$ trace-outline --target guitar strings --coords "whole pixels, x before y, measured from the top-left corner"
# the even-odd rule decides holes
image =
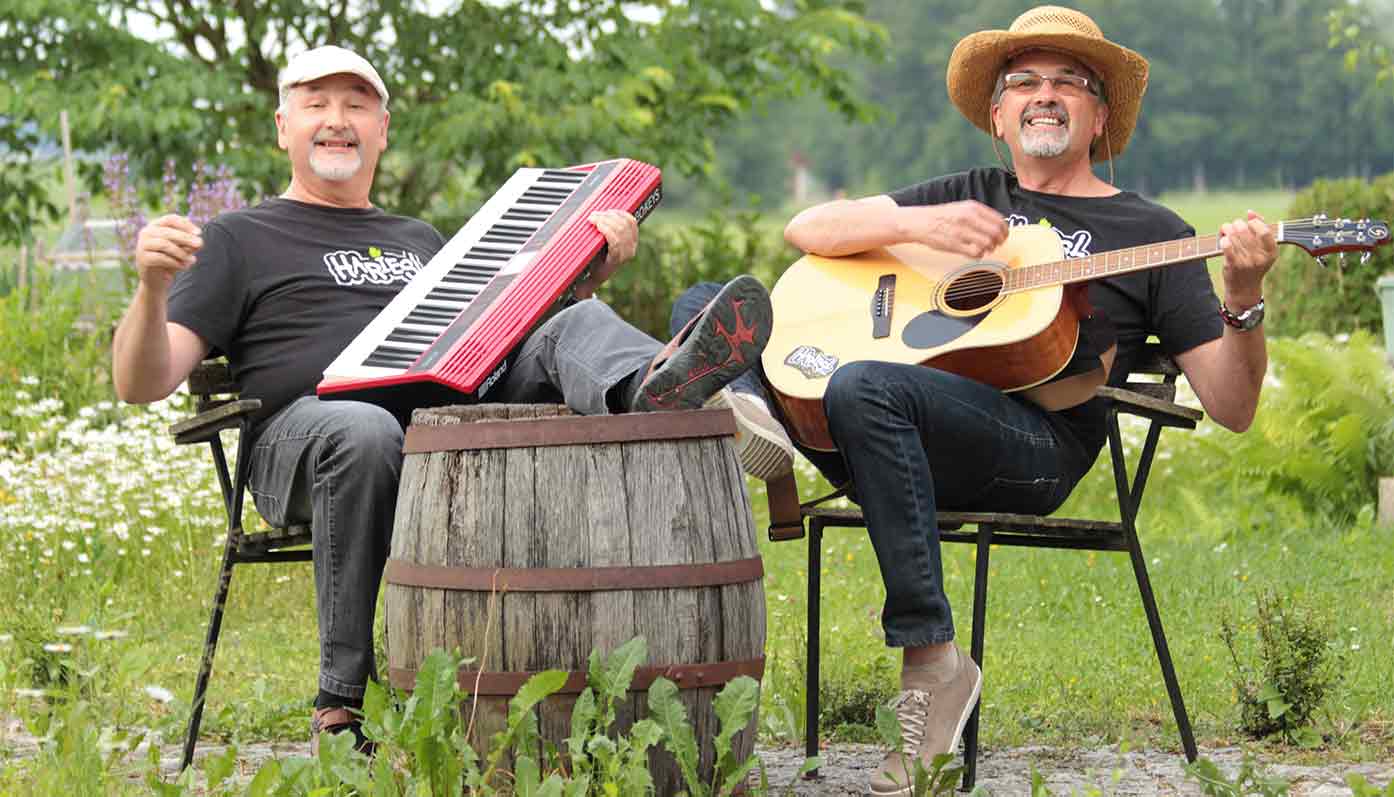
[[[944,297],[955,302],[993,296],[1014,291],[1007,287],[1008,274],[1022,272],[981,270],[953,280],[945,290]],[[1106,254],[1117,255],[1128,252],[1133,258],[1129,266],[1112,270],[1107,273],[1116,273],[1182,262],[1182,258],[1170,259],[1163,256],[1163,262],[1152,263],[1150,256],[1140,256],[1161,247],[1165,253],[1165,248],[1184,241],[1184,238],[1177,241],[1166,241],[1129,248]],[[1300,227],[1318,227],[1332,222],[1319,220],[1314,216],[1281,222],[1290,234]],[[1049,263],[1032,264],[1020,268],[1043,271],[1068,269],[1073,260],[1063,260]],[[1217,246],[1222,236],[1217,234],[1198,236],[1190,240],[1199,243],[1207,243],[1213,240]]]

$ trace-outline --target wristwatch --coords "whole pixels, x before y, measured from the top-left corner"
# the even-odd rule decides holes
[[[1237,314],[1233,312],[1222,302],[1219,310],[1221,317],[1226,324],[1240,331],[1249,331],[1260,325],[1264,319],[1265,309],[1264,301],[1261,296],[1257,303],[1245,310]]]

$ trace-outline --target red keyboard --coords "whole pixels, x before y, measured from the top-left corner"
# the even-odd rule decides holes
[[[571,286],[604,257],[605,238],[587,219],[592,212],[614,208],[632,212],[641,223],[661,199],[661,173],[656,167],[626,158],[558,169],[519,169],[327,368],[316,392],[323,398],[370,401],[399,413],[420,407],[481,401],[506,373],[514,354],[530,333],[569,298]]]

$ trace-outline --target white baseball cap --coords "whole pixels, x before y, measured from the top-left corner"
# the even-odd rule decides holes
[[[283,96],[285,91],[291,87],[330,75],[343,73],[356,75],[368,82],[380,95],[384,104],[388,101],[389,95],[379,74],[367,60],[350,50],[334,45],[325,45],[305,51],[291,59],[279,76],[278,87]]]

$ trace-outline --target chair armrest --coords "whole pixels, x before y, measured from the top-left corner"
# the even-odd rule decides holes
[[[1120,412],[1144,417],[1166,425],[1193,429],[1204,416],[1203,412],[1174,402],[1132,390],[1104,386],[1097,389],[1097,394],[1109,398],[1117,404]]]
[[[261,401],[256,398],[230,401],[174,424],[168,428],[178,445],[205,442],[217,435],[221,431],[241,424],[243,420],[261,407]]]

